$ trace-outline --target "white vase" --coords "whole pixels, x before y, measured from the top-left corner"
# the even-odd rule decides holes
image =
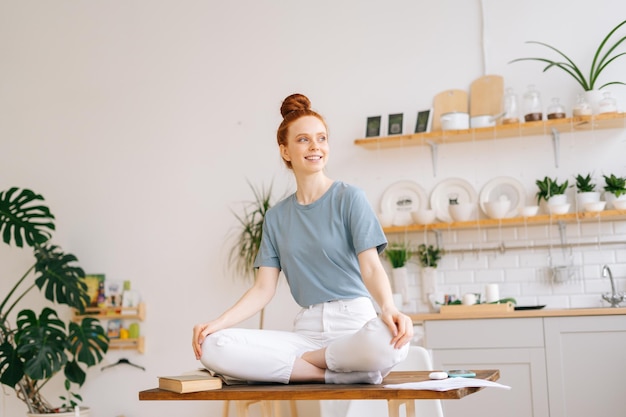
[[[397,268],[392,268],[392,279],[394,292],[402,295],[402,301],[403,305],[409,303],[408,284],[408,271],[406,267],[401,267]],[[397,306],[398,308],[402,308],[402,306]]]
[[[600,192],[582,192],[576,194],[576,211],[580,212],[584,210],[585,203],[592,202],[596,202],[600,201]]]
[[[599,90],[589,90],[584,92],[584,96],[586,100],[591,106],[594,115],[599,113],[599,105],[600,99],[601,101],[603,97],[603,93]]]
[[[78,414],[74,411],[60,413],[50,414],[31,413],[27,413],[27,417],[90,417],[90,407],[79,407]]]
[[[424,267],[421,274],[422,292],[422,298],[424,302],[429,302],[429,296],[437,293],[437,269],[433,267]]]
[[[618,200],[626,201],[626,194],[622,194],[618,197],[616,197],[614,193],[604,191],[604,199],[607,203],[607,209],[610,209],[615,208],[613,204],[613,201]]]

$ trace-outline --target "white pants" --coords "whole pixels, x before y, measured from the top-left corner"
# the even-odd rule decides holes
[[[201,362],[208,369],[223,375],[247,381],[288,383],[296,359],[306,352],[326,347],[326,360],[329,370],[339,372],[362,371],[380,371],[384,376],[398,363],[405,359],[408,352],[408,344],[397,350],[389,343],[392,337],[387,327],[377,315],[371,300],[367,298],[358,298],[351,300],[340,300],[318,304],[301,310],[295,318],[293,332],[284,331],[232,328],[222,330],[208,336],[203,343]]]

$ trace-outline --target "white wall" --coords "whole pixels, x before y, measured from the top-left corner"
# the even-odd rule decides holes
[[[534,179],[548,175],[562,178],[586,171],[626,175],[622,157],[626,135],[617,131],[574,134],[562,140],[562,165],[555,169],[548,138],[529,138],[450,146],[440,150],[438,176],[433,177],[427,148],[369,151],[353,146],[353,140],[364,135],[366,116],[404,112],[407,131],[413,128],[417,111],[429,107],[434,94],[452,88],[468,89],[471,81],[486,73],[503,74],[507,85],[521,92],[530,82],[538,86],[547,100],[554,95],[571,104],[578,91],[577,84],[557,70],[543,74],[538,63],[507,64],[511,59],[545,52],[523,42],[536,39],[559,46],[586,69],[601,38],[621,20],[626,6],[607,0],[597,0],[591,9],[585,1],[370,1],[237,1],[233,2],[141,0],[127,1],[0,1],[0,190],[19,185],[43,193],[57,218],[56,243],[77,255],[87,272],[102,272],[110,279],[130,279],[148,305],[148,316],[141,329],[147,339],[145,355],[115,351],[106,356],[109,364],[123,356],[146,367],[146,373],[131,367],[91,370],[83,394],[95,417],[120,416],[216,415],[222,409],[219,403],[139,403],[136,392],[155,386],[157,376],[197,368],[189,343],[193,324],[216,316],[239,297],[247,284],[227,272],[228,238],[237,222],[231,213],[252,197],[246,179],[258,184],[273,182],[277,195],[294,188],[290,173],[282,167],[274,141],[281,100],[292,92],[304,92],[329,122],[333,152],[328,174],[363,187],[376,207],[385,188],[399,179],[412,179],[429,191],[442,179],[461,175],[479,189],[491,178],[502,175],[518,177],[533,194]],[[524,253],[480,259],[447,256],[441,268],[446,289],[462,292],[495,280],[504,284],[501,291],[524,297],[524,301],[574,305],[573,298],[608,291],[608,283],[597,281],[591,289],[581,284],[557,288],[537,282],[533,272],[545,264],[545,254],[536,254],[532,261]],[[578,259],[591,264],[585,268],[586,278],[598,278],[601,263],[611,263],[616,276],[626,276],[625,249],[588,249]],[[4,294],[30,261],[29,254],[0,246],[3,276],[0,292]],[[270,327],[287,328],[295,307],[284,287],[268,311]],[[0,416],[17,416],[25,410],[12,396],[2,396]],[[623,78],[626,60],[607,70],[605,80]],[[625,234],[623,222],[603,226],[603,234]],[[626,103],[626,87],[610,89],[622,104]],[[467,234],[444,238],[471,241],[478,239]],[[503,231],[505,237],[518,238],[520,231]],[[256,317],[244,324],[255,327]]]

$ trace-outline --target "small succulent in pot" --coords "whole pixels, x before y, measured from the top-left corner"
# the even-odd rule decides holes
[[[605,181],[604,191],[614,194],[618,199],[622,195],[626,195],[626,177],[618,177],[613,174],[609,176],[604,175]]]
[[[538,188],[536,195],[537,199],[537,202],[539,205],[542,199],[548,202],[551,197],[558,195],[563,195],[566,191],[569,183],[566,179],[563,183],[558,183],[558,178],[553,179],[547,176],[542,180],[536,180],[536,184]]]
[[[578,174],[575,178],[576,182],[575,186],[577,193],[594,192],[596,185],[593,181],[590,172],[585,176]]]
[[[412,256],[412,253],[410,249],[410,244],[407,242],[393,242],[395,243],[390,243],[384,252],[385,256],[390,263],[393,269],[400,268],[405,266],[408,261]]]
[[[437,268],[439,261],[444,254],[444,250],[438,247],[432,245],[420,244],[417,249],[417,253],[420,265],[425,268],[430,267]]]

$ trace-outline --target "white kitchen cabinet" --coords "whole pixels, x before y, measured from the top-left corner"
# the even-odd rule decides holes
[[[466,416],[495,417],[505,415],[509,417],[543,417],[548,415],[547,383],[544,346],[543,325],[541,318],[524,318],[519,319],[444,320],[430,321],[425,322],[425,346],[433,351],[434,368],[443,370],[458,369],[499,369],[501,377],[498,382],[514,387],[510,390],[488,389],[459,401],[443,401],[443,408],[445,417]]]
[[[561,317],[544,319],[546,357],[548,376],[548,389],[550,401],[550,417],[626,416],[626,392],[624,380],[626,373],[626,315],[599,317]]]
[[[425,320],[424,325],[424,346],[433,351],[434,369],[499,369],[501,376],[499,382],[512,387],[510,391],[488,389],[459,401],[445,401],[443,405],[445,417],[468,416],[551,417],[626,416],[624,380],[626,373],[626,314],[610,315],[477,319]]]

